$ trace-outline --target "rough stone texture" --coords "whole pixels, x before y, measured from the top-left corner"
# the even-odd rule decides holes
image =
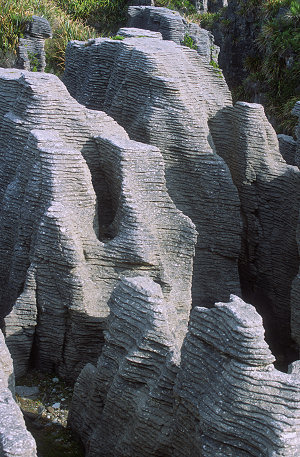
[[[191,2],[195,7],[198,12],[216,12],[221,8],[225,7],[229,4],[227,0],[191,0]]]
[[[272,364],[274,358],[264,340],[264,332],[261,318],[252,306],[233,296],[230,303],[217,303],[214,309],[195,308],[192,313],[188,334],[182,349],[181,367],[177,377],[175,389],[176,400],[174,446],[173,457],[235,457],[298,456],[300,451],[299,428],[300,408],[300,384],[297,366],[291,368],[291,374],[286,374],[276,370]]]
[[[141,37],[153,38],[162,39],[162,36],[160,32],[156,32],[144,29],[132,28],[128,27],[130,28],[122,28],[118,30],[117,35],[123,36],[127,38],[134,37],[138,38]]]
[[[298,117],[299,120],[295,130],[296,142],[295,164],[296,165],[300,168],[300,101],[297,101],[292,111],[292,114]]]
[[[212,122],[211,129],[217,151],[226,160],[240,195],[243,224],[242,248],[240,258],[240,274],[243,297],[254,305],[264,317],[267,339],[279,361],[283,358],[293,357],[290,336],[290,301],[291,285],[299,266],[299,257],[297,252],[296,233],[300,199],[300,172],[298,168],[286,164],[280,153],[276,133],[267,120],[261,105],[238,102],[234,108],[227,108],[218,114]]]
[[[299,432],[300,406],[300,385],[297,364],[288,375],[278,371],[272,365],[274,358],[264,340],[264,332],[261,318],[252,306],[232,295],[230,303],[219,303],[211,309],[197,307],[193,310],[188,333],[183,345],[181,365],[178,352],[168,325],[168,318],[160,287],[147,277],[125,278],[115,290],[110,303],[111,311],[105,345],[96,367],[90,364],[83,369],[76,384],[68,422],[81,437],[86,447],[86,457],[200,457],[233,457],[298,456],[300,451]]]
[[[106,342],[96,368],[88,364],[81,373],[76,383],[69,418],[69,422],[74,430],[79,434],[86,447],[86,457],[153,456],[172,456],[171,440],[172,436],[173,386],[179,363],[179,352],[176,348],[177,344],[169,324],[170,320],[160,286],[147,277],[137,277],[135,278],[125,278],[115,290],[110,303],[111,312],[108,331],[106,335]]]
[[[198,53],[204,57],[209,63],[212,59],[217,61],[219,52],[219,47],[214,44],[214,38],[212,33],[202,28],[198,25],[193,23],[189,23],[177,12],[167,8],[140,6],[133,6],[128,8],[128,20],[127,27],[139,28],[159,32],[161,33],[164,40],[171,40],[180,45],[184,41],[185,35],[189,35],[196,47]]]
[[[300,346],[300,268],[294,280],[292,285],[291,300],[291,326],[293,339],[297,342],[299,348]],[[298,116],[299,120],[295,133],[296,133],[296,143],[295,162],[298,167],[300,167],[300,102],[298,101],[295,105],[292,111],[294,115]],[[300,256],[300,213],[299,216],[296,239],[297,237],[298,251]]]
[[[154,0],[130,0],[129,3],[130,6],[142,6],[140,5],[149,6],[154,6]]]
[[[178,346],[182,342],[187,324],[191,299],[192,263],[196,233],[192,222],[176,209],[166,190],[163,157],[157,148],[132,141],[121,127],[103,112],[90,111],[71,98],[61,81],[53,75],[22,72],[18,70],[0,70],[0,147],[2,151],[0,165],[1,210],[0,215],[0,251],[1,317],[5,319],[5,332],[18,375],[26,371],[30,357],[43,370],[55,369],[64,378],[75,379],[87,361],[96,362],[103,343],[103,331],[109,311],[107,303],[114,287],[121,275],[144,274],[153,278],[161,284],[166,302],[172,304],[173,330],[178,336]]]
[[[34,440],[31,435],[27,430],[25,424],[22,414],[14,399],[14,379],[12,359],[6,346],[2,332],[0,330],[0,453],[1,457],[36,457],[36,446]]]
[[[295,165],[296,155],[296,142],[293,137],[287,135],[281,134],[279,134],[278,137],[280,152],[286,162],[291,165]]]
[[[193,50],[177,45],[173,42],[144,38],[129,38],[122,41],[99,39],[89,43],[72,42],[68,45],[64,80],[71,94],[81,103],[92,109],[103,109],[125,128],[131,138],[159,147],[164,157],[167,187],[171,197],[178,208],[193,220],[199,234],[194,264],[193,287],[193,304],[213,305],[216,299],[226,301],[232,291],[239,291],[239,281],[237,269],[237,259],[240,248],[240,228],[239,200],[226,163],[216,154],[208,124],[209,120],[223,107],[231,104],[231,97],[223,78]]]
[[[24,38],[20,38],[18,49],[17,68],[25,69],[26,70],[39,71],[44,72],[46,65],[44,45],[46,38],[52,38],[52,32],[49,22],[44,17],[32,16],[32,18],[27,22]]]

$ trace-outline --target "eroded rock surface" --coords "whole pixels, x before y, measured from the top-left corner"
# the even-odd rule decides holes
[[[225,162],[216,153],[208,122],[221,109],[231,104],[231,96],[221,75],[217,72],[194,51],[169,41],[145,38],[129,38],[121,41],[106,39],[98,39],[86,43],[74,41],[69,44],[67,51],[66,69],[64,80],[71,95],[81,103],[92,109],[103,109],[125,128],[131,138],[160,148],[164,158],[167,188],[173,201],[179,209],[193,220],[199,233],[194,263],[193,286],[193,304],[213,305],[216,299],[227,300],[232,290],[239,294],[239,280],[237,268],[237,260],[240,248],[240,235],[241,225],[238,195]]]
[[[143,6],[129,6],[128,13],[129,18],[127,23],[127,27],[138,28],[159,32],[161,33],[164,40],[171,40],[178,44],[184,43],[185,37],[188,36],[189,40],[191,40],[197,52],[209,62],[213,60],[217,63],[219,51],[219,47],[214,44],[214,37],[212,33],[202,28],[197,24],[187,22],[177,11],[173,11],[167,8]]]
[[[105,346],[96,366],[88,365],[84,368],[76,383],[69,419],[71,425],[81,437],[86,447],[86,457],[149,456],[172,456],[171,442],[173,425],[173,394],[172,389],[179,364],[179,354],[175,337],[171,330],[172,325],[160,286],[147,277],[137,277],[135,278],[125,278],[114,291],[110,305],[111,312]]]
[[[1,107],[1,154],[0,173],[1,188],[0,239],[1,317],[5,319],[5,334],[19,375],[26,371],[30,358],[34,364],[45,370],[55,369],[61,376],[74,380],[87,361],[96,362],[103,344],[103,331],[109,311],[107,303],[120,275],[144,274],[153,278],[161,284],[166,302],[172,303],[174,322],[172,331],[178,335],[178,346],[182,342],[187,324],[191,299],[192,263],[196,232],[190,220],[176,209],[166,190],[163,158],[157,148],[131,141],[123,128],[104,113],[87,110],[70,96],[58,77],[11,70],[2,70],[0,75]]]
[[[273,367],[274,358],[264,340],[264,331],[261,318],[252,306],[245,303],[237,297],[231,297],[231,303],[217,303],[214,309],[195,308],[192,312],[188,334],[182,349],[182,360],[175,387],[176,398],[176,432],[174,436],[174,456],[234,457],[297,456],[300,450],[299,429],[300,384],[297,365],[292,366],[290,374],[282,373]]]
[[[33,16],[26,24],[26,29],[23,38],[20,38],[18,49],[17,68],[34,71],[44,71],[46,66],[45,51],[44,47],[45,43],[45,39],[52,37],[52,31],[49,23],[45,17]]]
[[[111,312],[105,346],[96,367],[90,364],[84,368],[77,381],[68,423],[80,434],[86,447],[86,457],[162,457],[200,457],[231,457],[297,456],[299,452],[300,383],[296,365],[290,374],[280,373],[273,367],[274,358],[264,340],[264,332],[261,318],[252,306],[233,296],[230,303],[219,303],[211,309],[197,307],[193,310],[188,333],[183,345],[181,361],[168,324],[168,318],[160,287],[148,278],[138,277],[123,280],[113,294],[110,304]]]
[[[228,108],[218,114],[211,124],[211,130],[218,153],[223,156],[229,166],[234,181],[239,191],[244,226],[240,259],[241,286],[245,298],[255,306],[264,317],[267,335],[277,356],[287,357],[292,344],[291,340],[290,322],[291,308],[290,301],[291,285],[299,266],[296,238],[296,231],[300,202],[300,173],[298,167],[287,165],[280,154],[276,133],[267,120],[261,105],[238,102],[234,108]]]
[[[0,453],[1,457],[36,457],[36,447],[35,442],[31,434],[27,431],[21,410],[17,405],[14,399],[14,376],[12,359],[6,346],[2,332],[0,330]]]

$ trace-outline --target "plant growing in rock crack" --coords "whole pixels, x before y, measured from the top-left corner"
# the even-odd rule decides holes
[[[28,54],[28,58],[30,63],[30,67],[31,71],[36,72],[38,71],[39,67],[39,63],[38,54],[34,53],[33,53],[29,51],[27,54]]]
[[[183,45],[192,49],[197,50],[197,47],[192,38],[188,33],[186,33],[182,42],[182,46]]]

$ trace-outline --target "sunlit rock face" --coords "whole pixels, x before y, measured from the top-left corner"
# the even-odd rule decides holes
[[[1,300],[0,306],[7,342],[12,354],[18,376],[27,370],[30,359],[34,365],[46,370],[54,369],[65,378],[75,380],[83,366],[88,362],[96,362],[103,344],[103,331],[109,311],[108,303],[112,290],[122,275],[147,275],[161,284],[165,299],[170,305],[173,325],[171,331],[178,335],[178,346],[182,341],[186,331],[191,303],[192,264],[196,232],[193,223],[175,207],[166,190],[163,157],[157,148],[132,141],[122,127],[104,113],[88,110],[74,100],[59,79],[52,75],[41,75],[13,70],[1,70],[1,148],[0,179],[1,183],[0,242],[1,262],[0,266]]]
[[[264,331],[261,318],[252,306],[233,295],[229,303],[218,303],[211,309],[197,307],[192,311],[189,328],[181,352],[181,360],[171,333],[166,308],[159,285],[146,277],[125,278],[114,291],[110,305],[111,311],[105,345],[96,367],[90,364],[85,367],[77,380],[69,418],[70,425],[81,437],[85,444],[87,457],[162,457],[200,457],[220,457],[237,456],[250,457],[278,455],[296,457],[299,453],[300,386],[298,364],[292,365],[290,374],[279,372],[273,366],[274,358],[264,340]]]
[[[121,41],[106,39],[92,40],[86,43],[72,42],[68,45],[64,80],[71,95],[81,103],[92,109],[103,109],[125,128],[130,138],[159,147],[164,157],[166,181],[169,194],[177,207],[193,221],[199,234],[195,254],[192,292],[194,305],[212,306],[216,300],[226,300],[232,292],[239,293],[240,289],[237,267],[237,260],[240,248],[241,219],[239,198],[226,163],[216,153],[208,122],[218,111],[231,104],[231,97],[225,82],[220,74],[194,51],[170,41],[142,38],[125,38]]]
[[[36,446],[33,438],[26,428],[22,413],[20,409],[17,405],[14,399],[15,392],[14,390],[15,386],[14,381],[13,363],[5,342],[2,332],[0,330],[0,453],[1,457],[36,457]]]
[[[225,159],[231,171],[233,179],[239,192],[243,222],[242,250],[240,256],[240,268],[242,292],[245,298],[257,308],[264,318],[267,336],[276,355],[282,359],[295,356],[292,349],[290,322],[291,316],[291,308],[290,299],[292,282],[298,270],[299,262],[296,239],[296,232],[300,202],[300,172],[298,167],[286,164],[280,153],[276,133],[268,121],[261,105],[239,102],[232,108],[228,108],[217,114],[211,123],[211,129],[218,153]]]
[[[299,439],[300,395],[299,362],[293,363],[288,374],[278,371],[273,367],[274,358],[264,340],[264,331],[261,318],[252,306],[233,295],[229,303],[217,303],[213,309],[195,308],[191,316],[189,330],[182,349],[182,360],[175,387],[175,415],[174,456],[236,457],[295,456],[299,455],[300,445]]]

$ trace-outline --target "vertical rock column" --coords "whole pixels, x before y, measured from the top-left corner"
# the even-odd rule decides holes
[[[228,108],[218,113],[211,123],[211,130],[218,153],[226,160],[239,193],[243,220],[242,250],[239,264],[243,297],[257,307],[264,319],[267,339],[276,355],[282,361],[286,361],[295,356],[292,345],[290,325],[291,307],[290,303],[291,285],[298,270],[299,262],[296,239],[296,230],[300,200],[300,172],[297,167],[286,164],[279,151],[278,139],[274,130],[268,121],[261,105],[238,102],[234,108]]]

